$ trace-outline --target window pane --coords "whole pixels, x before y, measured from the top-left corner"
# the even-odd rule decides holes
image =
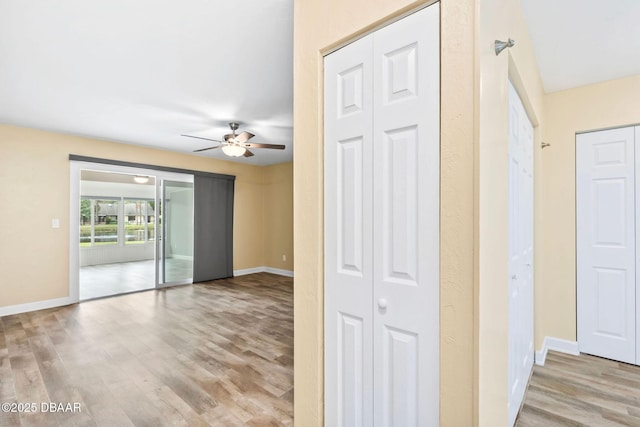
[[[91,246],[91,200],[89,199],[81,198],[80,203],[80,246]]]
[[[118,209],[119,201],[115,200],[95,200],[95,224],[94,228],[95,232],[95,237],[94,239],[95,245],[116,244],[118,243]]]
[[[145,242],[145,228],[146,206],[146,201],[142,200],[125,200],[125,232],[126,238],[125,240],[126,244],[139,244]]]

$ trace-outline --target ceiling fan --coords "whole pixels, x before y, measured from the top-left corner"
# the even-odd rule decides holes
[[[232,132],[229,134],[224,135],[224,141],[190,135],[182,134],[181,136],[212,141],[221,143],[220,145],[194,150],[194,152],[199,152],[214,149],[221,148],[224,154],[231,157],[238,157],[242,156],[246,157],[250,157],[254,155],[249,149],[250,148],[285,149],[285,145],[277,144],[249,143],[248,140],[255,136],[254,134],[244,131],[236,135],[236,131],[239,127],[239,123],[235,122],[230,122],[229,126]]]

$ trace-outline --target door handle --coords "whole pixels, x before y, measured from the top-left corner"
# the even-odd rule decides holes
[[[517,275],[515,274],[511,276],[512,281],[513,280],[517,280]]]
[[[388,304],[387,300],[385,298],[381,298],[379,299],[378,300],[378,307],[383,310],[387,308],[387,304]]]

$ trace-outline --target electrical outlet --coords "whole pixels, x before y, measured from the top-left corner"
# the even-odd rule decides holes
[[[282,261],[286,261],[286,256],[284,253],[282,256]]]

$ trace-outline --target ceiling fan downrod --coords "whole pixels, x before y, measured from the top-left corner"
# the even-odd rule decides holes
[[[229,126],[232,131],[233,136],[235,137],[235,132],[239,127],[239,123],[235,122],[232,122],[228,123]]]

